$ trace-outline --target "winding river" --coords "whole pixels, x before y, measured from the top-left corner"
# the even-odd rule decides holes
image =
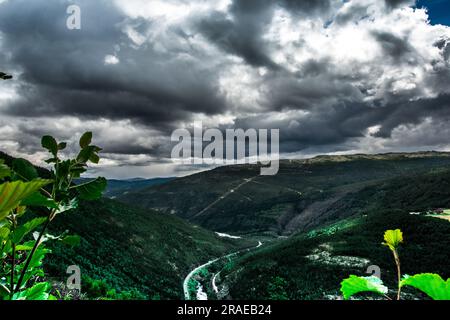
[[[264,244],[260,241],[258,241],[258,245],[252,248],[240,250],[236,252],[229,254],[223,256],[209,261],[192,270],[186,277],[183,282],[183,288],[185,300],[190,300],[190,296],[188,288],[188,284],[191,278],[201,270],[222,259],[225,259],[233,256],[245,251],[248,251],[256,249],[262,246]],[[200,284],[197,288],[197,300],[207,300],[207,294],[203,290],[203,288]],[[218,290],[215,282],[216,278],[220,272],[219,272],[214,275],[212,282],[213,289],[217,294]]]

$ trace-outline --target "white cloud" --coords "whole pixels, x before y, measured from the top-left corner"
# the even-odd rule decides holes
[[[120,61],[115,55],[106,55],[104,59],[104,64],[107,65],[115,65],[121,62]]]
[[[94,44],[92,51],[86,52],[86,57],[93,57],[108,67],[80,65],[80,72],[64,73],[64,82],[77,77],[83,82],[71,92],[90,85],[91,79],[99,79],[99,96],[104,95],[102,77],[106,75],[107,89],[125,94],[132,90],[142,102],[142,110],[133,109],[131,115],[121,109],[105,111],[105,117],[96,119],[71,116],[70,111],[56,120],[48,115],[35,119],[6,113],[8,105],[21,99],[19,88],[26,94],[36,88],[29,84],[30,74],[25,71],[15,84],[3,82],[0,92],[0,140],[3,149],[15,155],[33,154],[33,159],[41,163],[45,155],[32,146],[39,145],[38,136],[45,131],[72,142],[85,128],[94,131],[98,144],[109,150],[97,170],[119,177],[131,176],[172,175],[178,172],[173,164],[161,163],[154,154],[166,149],[168,136],[157,129],[162,124],[146,119],[145,125],[134,120],[154,105],[163,113],[173,106],[182,116],[164,124],[186,126],[199,119],[207,126],[227,126],[247,124],[257,127],[280,126],[294,145],[296,141],[304,149],[293,151],[295,155],[334,152],[375,152],[406,148],[447,148],[444,139],[449,121],[418,109],[416,118],[391,124],[394,114],[382,108],[393,108],[409,102],[433,98],[450,91],[444,71],[449,71],[449,64],[436,44],[439,40],[450,39],[450,27],[430,24],[426,10],[403,7],[389,11],[382,0],[333,0],[331,14],[300,15],[285,6],[276,6],[272,17],[254,34],[242,39],[230,29],[237,19],[230,10],[231,0],[210,1],[158,0],[115,0],[114,4],[126,15],[116,27],[121,35],[117,39],[107,40],[101,51]],[[223,47],[234,45],[244,50],[253,39],[256,51],[264,52],[277,66],[252,64],[239,50],[227,50]],[[222,110],[197,108],[203,90],[224,99]],[[199,28],[199,22],[207,18],[221,22],[210,39]],[[377,137],[384,127],[386,121],[392,126],[392,137]],[[7,50],[0,54],[0,63],[12,59]],[[51,97],[37,101],[53,107]],[[320,128],[312,133],[302,131],[305,127],[313,131],[313,121]],[[122,79],[130,79],[133,88],[124,86]],[[101,41],[101,32],[88,39]],[[82,63],[75,58],[65,65]],[[176,102],[168,105],[166,94]],[[58,60],[50,71],[57,73]],[[383,42],[375,37],[384,34]],[[189,100],[188,107],[183,104],[183,99]],[[324,138],[313,139],[324,132]],[[4,48],[1,33],[0,49]],[[11,65],[21,71],[23,66]],[[232,35],[241,40],[233,42]],[[335,138],[341,133],[343,141]],[[380,114],[371,118],[371,112]],[[360,112],[362,120],[356,118]]]

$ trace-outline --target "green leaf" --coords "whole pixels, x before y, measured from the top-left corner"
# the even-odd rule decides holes
[[[44,258],[47,253],[51,253],[51,250],[47,249],[42,246],[40,246],[36,251],[32,258],[30,262],[29,267],[30,268],[40,267],[42,264]]]
[[[10,232],[9,228],[3,227],[1,227],[0,230],[0,241],[2,241],[6,240],[8,236],[10,233]]]
[[[60,150],[60,151],[65,149],[67,147],[67,143],[66,142],[62,142],[58,144],[58,150]]]
[[[0,179],[5,179],[3,178],[9,177],[11,176],[11,172],[10,168],[6,165],[4,164],[4,160],[2,159],[0,159]]]
[[[51,158],[44,161],[48,164],[55,163],[57,162],[57,158]]]
[[[34,286],[23,291],[18,293],[14,294],[13,299],[16,300],[47,300],[49,297],[49,292],[51,288],[50,284],[46,282],[42,282],[44,283],[39,283],[34,285]]]
[[[69,202],[64,204],[60,204],[58,210],[57,208],[56,214],[59,214],[70,210],[75,209],[78,207],[78,200],[75,198],[74,198],[69,201]]]
[[[33,247],[32,245],[16,245],[16,251],[31,251]]]
[[[80,151],[77,157],[77,161],[81,163],[85,163],[91,158],[93,154],[95,154],[93,146],[87,146]]]
[[[4,219],[10,212],[21,204],[21,201],[25,199],[46,185],[52,182],[51,180],[45,180],[37,179],[30,182],[17,181],[11,182],[7,182],[0,185],[0,221]]]
[[[389,247],[392,251],[396,250],[401,243],[403,243],[403,235],[401,230],[399,229],[395,229],[397,230],[387,230],[384,235],[384,241],[386,241],[382,244],[385,245]]]
[[[79,143],[81,148],[83,149],[90,145],[90,144],[92,141],[92,132],[85,132],[80,139]]]
[[[89,161],[90,161],[95,164],[98,164],[100,160],[99,156],[95,153],[94,153],[90,156]]]
[[[78,192],[80,198],[84,200],[95,200],[101,198],[102,194],[105,189],[107,185],[107,181],[104,177],[100,177],[96,179],[86,183],[78,185],[74,187]]]
[[[79,245],[81,239],[80,238],[78,235],[69,235],[60,240],[65,244],[74,247],[78,245]]]
[[[40,193],[39,192],[35,192],[21,202],[21,205],[26,206],[38,206],[56,209],[58,208],[58,204],[52,199],[44,196]]]
[[[434,300],[450,300],[450,278],[444,281],[441,276],[437,274],[426,273],[424,274],[419,274],[412,276],[404,278],[401,282],[401,286],[411,286],[423,292],[429,296]]]
[[[10,291],[9,290],[5,285],[0,283],[0,299],[6,300],[4,299],[8,296],[9,296]]]
[[[51,136],[45,135],[47,136],[43,136],[41,141],[42,147],[43,147],[49,151],[56,157],[58,150],[58,144],[56,140],[56,139]]]
[[[12,239],[13,243],[17,244],[21,242],[24,236],[36,229],[39,226],[45,222],[46,222],[47,218],[45,217],[41,217],[43,218],[36,218],[20,226],[15,230],[14,230]]]
[[[28,161],[24,159],[14,159],[12,163],[12,168],[14,172],[18,175],[21,180],[30,181],[38,178],[38,174],[36,168]]]
[[[378,278],[374,276],[366,277],[360,277],[352,275],[347,279],[343,280],[341,284],[341,290],[346,300],[352,296],[359,293],[366,292],[371,292],[376,293],[380,295],[385,295],[388,291],[388,287],[384,286],[382,281]]]

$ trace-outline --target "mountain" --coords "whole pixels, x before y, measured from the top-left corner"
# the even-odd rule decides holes
[[[78,208],[60,215],[50,225],[50,233],[56,235],[67,230],[81,237],[80,245],[70,249],[58,242],[48,242],[52,252],[45,260],[46,276],[59,281],[67,279],[66,271],[68,266],[77,265],[81,268],[82,276],[102,280],[119,292],[133,290],[137,290],[146,297],[152,299],[179,299],[183,297],[182,281],[190,270],[206,260],[232,252],[244,247],[254,246],[255,242],[250,240],[225,238],[174,216],[159,213],[152,210],[144,210],[130,207],[110,199],[105,198],[95,201],[81,201]],[[139,180],[126,182],[119,187],[123,188],[150,182]],[[0,152],[0,158],[4,160],[11,167],[14,158]],[[36,168],[41,177],[50,177],[49,172],[43,168]]]
[[[400,250],[403,274],[413,274],[421,272],[435,272],[446,278],[450,277],[449,267],[450,225],[448,221],[423,215],[410,214],[437,208],[450,208],[450,154],[434,152],[370,155],[323,156],[302,160],[281,160],[279,174],[275,176],[259,176],[258,165],[227,166],[143,188],[132,187],[139,179],[124,183],[132,189],[118,197],[121,202],[107,198],[92,202],[81,202],[77,210],[58,217],[52,227],[52,233],[57,234],[67,229],[81,236],[81,244],[73,250],[54,242],[45,269],[49,275],[64,280],[67,266],[75,264],[81,267],[83,275],[104,280],[113,288],[119,291],[137,290],[150,299],[183,299],[183,279],[199,265],[205,265],[188,280],[188,287],[199,283],[209,298],[258,299],[339,299],[340,282],[351,274],[365,275],[369,266],[380,266],[383,281],[391,288],[395,288],[395,270],[391,253],[382,244],[384,230],[400,228],[404,233],[405,241]],[[404,290],[407,297],[424,298],[411,290]],[[217,234],[212,231],[244,236],[240,238]]]
[[[422,152],[418,153],[396,153],[373,155],[324,156],[303,160],[281,160],[279,174],[272,176],[260,176],[258,165],[243,165],[220,167],[216,169],[173,180],[162,185],[149,187],[131,192],[118,197],[118,201],[165,213],[174,214],[211,230],[239,234],[266,233],[274,235],[290,235],[300,231],[306,231],[324,224],[350,217],[352,213],[340,209],[340,203],[349,196],[362,190],[366,187],[396,177],[408,177],[450,167],[450,154],[437,152]]]
[[[135,178],[132,179],[121,180],[115,179],[108,179],[107,183],[107,187],[104,193],[104,196],[109,198],[114,199],[119,196],[123,196],[130,192],[135,191],[148,187],[154,186],[161,185],[170,181],[175,178],[155,178],[151,179]],[[81,183],[93,180],[88,178],[77,179],[77,182]]]
[[[405,241],[400,250],[401,263],[403,274],[414,274],[424,272],[438,273],[445,279],[450,278],[450,222],[423,215],[412,215],[411,212],[419,212],[433,208],[450,208],[450,169],[430,173],[392,179],[364,188],[354,194],[348,194],[339,201],[336,210],[349,213],[352,217],[307,232],[299,233],[286,240],[273,242],[234,261],[232,265],[221,273],[221,282],[229,287],[231,297],[235,299],[271,299],[275,298],[292,299],[336,299],[339,295],[340,281],[352,274],[367,276],[366,269],[372,265],[380,266],[382,280],[392,288],[396,288],[396,277],[394,261],[391,252],[381,244],[385,230],[399,228],[403,231]],[[412,293],[406,289],[406,294]]]
[[[66,267],[74,264],[80,266],[83,274],[95,279],[102,279],[118,291],[137,289],[149,298],[178,299],[183,298],[182,283],[183,279],[194,267],[211,258],[223,255],[240,247],[253,245],[252,241],[222,238],[214,233],[184,221],[178,217],[129,207],[110,199],[103,199],[98,201],[82,202],[77,210],[58,217],[52,226],[52,232],[57,234],[67,229],[81,237],[81,244],[73,249],[56,243],[52,243],[53,254],[48,256],[46,270],[53,276],[65,277]]]

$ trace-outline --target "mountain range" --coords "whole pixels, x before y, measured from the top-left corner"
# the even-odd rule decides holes
[[[104,199],[98,201],[82,202],[78,208],[55,221],[52,231],[56,233],[67,229],[81,236],[81,244],[72,250],[55,243],[46,265],[48,276],[63,279],[67,265],[78,264],[87,277],[102,280],[117,291],[138,290],[147,299],[184,299],[183,280],[199,284],[209,299],[339,299],[339,282],[350,274],[365,275],[369,265],[380,266],[386,284],[396,283],[390,253],[381,245],[384,229],[401,228],[405,234],[405,248],[401,251],[405,273],[435,272],[449,278],[450,225],[448,221],[414,213],[450,207],[450,154],[442,152],[421,152],[370,155],[323,156],[301,160],[281,160],[279,173],[275,176],[259,176],[259,165],[241,165],[221,167],[182,178],[154,179],[111,180]],[[213,260],[189,279],[184,279],[195,267]],[[0,154],[8,163],[14,158]],[[40,174],[46,176],[46,169],[40,169]]]

